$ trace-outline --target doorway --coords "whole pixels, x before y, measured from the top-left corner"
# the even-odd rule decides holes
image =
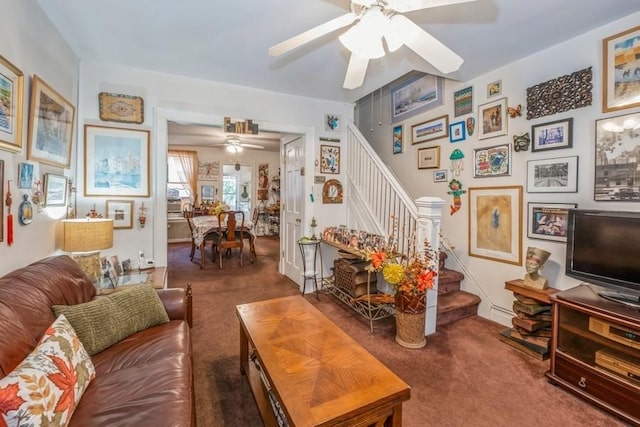
[[[251,214],[253,210],[253,181],[254,171],[252,166],[241,165],[239,162],[234,164],[223,164],[222,169],[222,184],[221,199],[230,209],[243,211],[247,219],[251,218]]]

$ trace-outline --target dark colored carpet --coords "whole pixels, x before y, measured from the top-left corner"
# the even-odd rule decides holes
[[[403,405],[403,425],[411,427],[426,426],[536,426],[624,426],[619,420],[561,389],[549,384],[543,376],[550,362],[541,362],[502,343],[497,337],[503,326],[479,317],[468,318],[442,328],[435,334],[428,337],[428,345],[423,349],[411,350],[400,347],[394,340],[395,327],[392,318],[377,322],[371,335],[367,321],[328,295],[321,295],[318,302],[314,296],[306,296],[309,301],[411,386],[411,399]],[[194,312],[193,341],[197,421],[200,427],[215,426],[243,427],[262,426],[261,420],[246,379],[239,373],[239,326],[234,310],[237,304],[297,294],[298,290],[292,282],[278,273],[278,239],[261,237],[257,241],[258,258],[255,264],[250,264],[246,256],[244,268],[239,267],[237,251],[231,259],[225,258],[223,271],[213,263],[208,248],[206,267],[201,271],[198,264],[189,261],[190,244],[169,244],[169,286],[176,287],[191,282],[193,289]]]

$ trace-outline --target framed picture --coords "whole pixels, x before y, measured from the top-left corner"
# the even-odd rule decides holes
[[[470,205],[469,224],[469,255],[476,257],[517,265],[522,265],[522,186],[504,186],[496,187],[469,188],[469,201]]]
[[[472,113],[473,109],[473,86],[470,86],[454,92],[454,117],[458,117],[463,115]]]
[[[343,189],[342,185],[339,180],[334,179],[330,179],[325,182],[323,186],[322,194],[322,198],[323,204],[341,204],[343,201]]]
[[[527,192],[532,193],[562,193],[564,192],[573,193],[577,192],[578,186],[577,180],[578,172],[578,156],[536,160],[527,161]]]
[[[134,202],[125,200],[106,200],[106,217],[114,220],[114,229],[129,229],[133,228],[133,208]]]
[[[532,152],[556,149],[568,148],[572,148],[572,127],[573,119],[571,118],[556,121],[532,126],[532,131],[531,133],[533,137]]]
[[[211,185],[202,185],[201,187],[200,198],[203,200],[213,200],[215,197],[215,187]]]
[[[440,169],[433,172],[433,181],[436,182],[447,182],[448,180],[448,170],[446,169]]]
[[[567,233],[568,215],[569,209],[577,208],[577,204],[545,203],[540,203],[530,202],[528,205],[528,230],[527,234],[528,238],[537,239],[566,242],[567,238]]]
[[[412,144],[415,144],[437,139],[448,137],[449,125],[449,115],[445,115],[427,121],[412,125]]]
[[[458,142],[466,140],[466,125],[464,121],[460,121],[452,124],[449,127],[449,134],[450,142]]]
[[[491,98],[502,94],[502,80],[497,80],[492,82],[487,85],[487,98]]]
[[[501,99],[483,104],[479,106],[479,118],[480,122],[479,127],[479,139],[485,139],[505,135],[507,134],[507,98],[501,98]]]
[[[34,164],[24,162],[20,162],[18,168],[18,189],[31,189],[33,185],[34,168]]]
[[[220,160],[210,161],[202,161],[198,160],[198,180],[211,180],[216,181],[219,179],[220,165]]]
[[[320,171],[321,173],[336,174],[340,174],[340,147],[334,146],[325,145],[321,145],[321,154]]]
[[[393,127],[393,154],[399,154],[403,152],[403,125],[398,125]]]
[[[122,268],[118,255],[112,255],[110,258],[110,263],[114,270],[117,275],[122,275]],[[116,282],[117,284],[117,279]]]
[[[636,107],[640,106],[640,67],[638,66],[636,50],[640,40],[640,25],[622,32],[603,39],[603,104],[602,108],[603,112],[607,112]]]
[[[401,81],[390,86],[390,94],[392,106],[391,122],[394,123],[401,121],[438,106],[442,105],[443,87],[443,78],[432,74],[416,73],[410,73],[409,76],[403,78]]]
[[[144,120],[144,112],[143,101],[142,97],[102,92],[99,95],[99,115],[101,120],[125,123],[143,124]]]
[[[24,80],[24,76],[21,71],[5,58],[0,55],[0,96],[0,137],[0,149],[6,150],[16,153],[21,151],[23,145],[22,140],[23,118]]]
[[[418,169],[434,169],[440,167],[440,146],[434,146],[432,147],[423,148],[418,150]]]
[[[131,259],[126,259],[121,262],[123,274],[126,274],[124,275],[131,273],[133,270]]]
[[[486,148],[474,149],[474,177],[477,178],[488,177],[509,176],[511,173],[511,144],[504,144]]]
[[[68,101],[36,75],[32,78],[31,105],[29,117],[28,146],[28,159],[57,167],[66,168],[70,167],[70,161],[75,115],[75,107]]]
[[[67,177],[48,173],[44,175],[44,207],[57,206],[65,206],[67,197]]]
[[[85,136],[84,163],[85,196],[116,196],[125,197],[129,196],[148,197],[150,193],[149,149],[150,141],[150,130],[120,128],[90,125],[84,125],[84,132]]]
[[[0,159],[0,218],[4,218],[4,205],[5,207],[4,199],[5,201],[4,194],[4,161]],[[0,242],[4,241],[4,228],[3,224],[0,224]]]
[[[637,183],[636,156],[640,149],[640,112],[618,116],[611,117],[604,119],[596,120],[595,139],[596,150],[595,161],[595,179],[594,200],[599,201],[640,201],[640,189]]]

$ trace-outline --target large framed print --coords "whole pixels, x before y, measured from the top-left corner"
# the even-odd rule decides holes
[[[640,106],[640,67],[637,59],[638,55],[637,50],[640,43],[640,25],[622,32],[603,39],[603,104],[602,108],[603,112],[616,111]]]
[[[596,120],[595,131],[595,179],[594,200],[599,201],[629,201],[636,202],[640,201],[640,188],[637,183],[638,176],[637,165],[640,148],[640,113],[633,113],[624,115],[611,117],[604,119]]]
[[[533,125],[531,133],[533,137],[532,152],[566,148],[572,148],[572,129],[573,119],[571,118],[535,125]]]
[[[411,126],[412,132],[412,144],[415,144],[437,139],[444,138],[449,136],[449,115],[445,115],[416,124]]]
[[[390,87],[390,94],[392,106],[391,120],[392,124],[401,121],[443,104],[443,78],[435,75],[420,73],[410,73],[410,75],[404,78],[398,83],[393,83]]]
[[[115,229],[133,229],[133,208],[134,202],[126,200],[106,200],[106,217],[114,220],[113,227]]]
[[[46,207],[57,206],[65,206],[67,198],[67,177],[48,173],[44,175],[44,204]]]
[[[42,163],[62,168],[68,168],[70,163],[75,115],[75,107],[61,95],[36,75],[32,80],[31,105],[29,117],[28,146],[27,158]]]
[[[84,196],[148,197],[150,192],[149,148],[150,144],[150,131],[141,129],[121,128],[92,125],[85,125],[84,130],[85,141],[84,154],[84,177],[85,183]]]
[[[485,148],[474,149],[474,178],[490,177],[509,176],[511,173],[511,144],[504,144]]]
[[[24,77],[22,72],[5,58],[0,55],[0,149],[17,153],[21,151],[23,144],[22,139],[23,117]]]
[[[567,238],[568,210],[577,208],[577,204],[543,203],[530,202],[528,205],[528,230],[527,234],[528,238],[562,242],[566,242]]]
[[[469,255],[480,258],[516,265],[522,265],[522,186],[504,186],[494,187],[469,188],[469,201],[470,205],[469,224]]]
[[[502,98],[497,100],[483,104],[478,107],[479,111],[479,139],[486,139],[503,135],[507,135],[507,98]]]
[[[527,161],[527,192],[532,193],[574,193],[578,191],[578,156],[536,160]]]

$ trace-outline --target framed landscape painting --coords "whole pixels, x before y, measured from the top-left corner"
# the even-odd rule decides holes
[[[23,73],[16,67],[6,59],[0,55],[0,148],[12,152],[20,152],[22,148],[23,108],[24,78]]]
[[[403,120],[443,104],[443,78],[435,75],[422,73],[418,74],[413,73],[404,78],[398,83],[390,85],[390,94],[392,106],[391,122],[395,123]]]

